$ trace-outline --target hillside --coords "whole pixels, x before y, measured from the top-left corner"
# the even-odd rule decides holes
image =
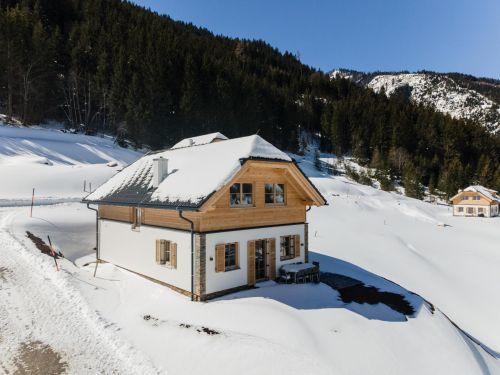
[[[412,101],[430,106],[440,112],[448,114],[455,118],[468,119],[480,124],[494,134],[500,130],[500,82],[495,80],[480,79],[473,77],[455,73],[447,74],[441,74],[429,72],[415,73],[364,73],[345,70],[337,70],[330,73],[332,78],[341,77],[351,79],[355,82],[370,88],[377,92],[382,90],[389,96],[398,91],[409,97]]]
[[[0,206],[31,203],[32,189],[35,188],[35,203],[52,203],[62,199],[66,201],[70,199],[79,200],[108,179],[124,166],[137,159],[142,154],[138,152],[117,146],[110,137],[103,138],[62,132],[61,129],[23,128],[3,125],[0,121],[0,174],[3,178],[0,187]],[[84,191],[84,183],[86,188],[87,192]]]
[[[86,134],[105,134],[117,137],[121,145],[128,141],[137,148],[162,149],[185,137],[219,131],[230,137],[259,134],[281,148],[293,152],[299,151],[298,134],[304,131],[321,136],[321,150],[352,156],[379,167],[393,180],[406,180],[409,184],[437,187],[449,196],[466,185],[477,183],[500,189],[500,140],[480,124],[481,116],[465,119],[452,118],[408,99],[407,95],[384,95],[346,80],[330,78],[327,74],[305,65],[294,55],[288,52],[282,53],[264,41],[236,39],[213,34],[208,30],[155,13],[126,1],[114,0],[9,0],[0,2],[0,111],[9,123],[34,124],[55,120]],[[487,86],[461,75],[460,82],[465,82],[489,96],[494,90],[494,80]]]
[[[496,312],[500,307],[496,286],[500,284],[498,269],[500,265],[498,219],[453,218],[445,206],[438,206],[360,185],[342,177],[333,177],[317,172],[314,167],[314,150],[309,148],[303,157],[295,156],[300,166],[327,198],[329,205],[311,210],[308,214],[311,258],[320,262],[322,271],[339,273],[385,292],[402,296],[415,312],[405,314],[384,303],[344,302],[339,292],[326,284],[280,285],[270,282],[258,284],[258,288],[233,294],[207,303],[193,303],[186,297],[110,264],[101,264],[94,279],[95,213],[79,203],[69,202],[35,207],[33,218],[27,215],[28,207],[0,207],[0,299],[0,323],[2,329],[0,368],[9,374],[30,364],[29,356],[20,364],[24,352],[51,358],[68,373],[175,374],[254,374],[263,372],[297,374],[397,374],[448,373],[469,375],[500,374],[500,328]],[[60,133],[59,142],[44,142],[44,134],[53,136],[52,130],[28,131],[9,127],[0,138],[0,143],[13,142],[14,133],[19,132],[19,142],[9,144],[18,150],[13,156],[3,149],[1,166],[18,161],[21,156],[32,157],[34,150],[42,150],[49,165],[35,166],[28,164],[34,174],[61,164],[61,159],[72,159],[68,166],[87,165],[87,178],[93,181],[100,179],[106,160],[133,161],[139,154],[120,148],[101,138]],[[43,238],[50,235],[54,244],[67,258],[58,260],[63,271],[56,272],[52,259],[40,253],[26,236],[28,230]],[[59,201],[72,200],[82,177],[68,173],[69,169],[60,174],[66,178],[46,182],[61,191]],[[18,186],[1,190],[6,197],[17,196]],[[21,150],[20,145],[32,147]]]

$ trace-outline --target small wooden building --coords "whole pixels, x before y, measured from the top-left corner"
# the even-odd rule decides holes
[[[497,191],[478,185],[474,185],[460,191],[453,197],[450,200],[453,206],[453,216],[460,216],[491,217],[499,215],[500,198],[497,194]]]
[[[258,281],[275,279],[281,265],[308,261],[308,227],[306,215],[307,207],[326,205],[325,199],[290,157],[257,135],[233,139],[228,139],[219,133],[182,140],[173,149],[146,155],[113,177],[84,199],[86,203],[98,205],[98,258],[158,281],[198,300],[203,300],[253,285]]]

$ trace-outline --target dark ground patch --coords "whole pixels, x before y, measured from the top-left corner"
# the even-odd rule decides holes
[[[12,271],[9,269],[5,267],[0,267],[0,280],[4,282],[6,282],[9,276],[11,275]]]
[[[397,293],[380,291],[378,288],[371,286],[366,286],[363,282],[343,275],[325,272],[321,272],[321,281],[339,292],[341,298],[344,303],[350,303],[354,302],[362,304],[367,303],[371,305],[382,303],[386,305],[395,311],[408,316],[413,315],[415,311],[411,304],[407,301],[403,295]]]
[[[28,238],[29,238],[42,253],[47,255],[52,256],[52,251],[49,245],[44,242],[41,238],[28,231],[26,233]],[[55,256],[57,260],[61,255],[62,254],[56,252]]]
[[[213,329],[208,328],[203,326],[199,327],[194,327],[198,333],[204,333],[210,335],[216,335],[220,334],[220,332]],[[188,329],[193,327],[189,324],[181,323],[179,326]]]
[[[39,341],[29,341],[31,342],[22,343],[17,356],[14,361],[16,368],[13,375],[43,374],[58,375],[65,373],[67,368],[67,363],[63,361],[60,354],[56,352],[49,346]]]

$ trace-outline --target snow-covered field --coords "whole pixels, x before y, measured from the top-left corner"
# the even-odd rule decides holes
[[[497,290],[500,283],[500,219],[452,218],[447,207],[432,205],[353,183],[345,179],[325,176],[314,170],[312,156],[308,156],[298,164],[306,171],[328,199],[329,206],[311,210],[308,217],[311,257],[320,261],[322,270],[350,276],[385,291],[402,294],[417,312],[407,317],[383,304],[372,305],[342,302],[337,291],[324,284],[280,285],[270,282],[259,284],[259,288],[230,295],[208,303],[196,303],[170,290],[109,264],[99,265],[95,279],[93,257],[95,214],[80,203],[70,202],[35,207],[33,217],[29,217],[29,207],[0,207],[0,372],[11,373],[20,366],[23,342],[41,342],[59,355],[65,372],[73,374],[115,373],[126,374],[168,373],[177,374],[258,374],[262,373],[317,374],[500,374],[500,295]],[[59,259],[62,271],[56,272],[53,259],[40,253],[26,236],[27,229],[45,240],[48,234],[67,259]],[[74,183],[68,169],[47,182],[47,189],[69,193],[56,195],[60,200],[82,196],[80,190],[69,187]],[[138,157],[135,152],[115,148],[101,140],[100,149],[112,149],[110,158],[124,163]],[[14,180],[11,186],[20,186],[22,177],[2,168],[10,157],[0,150],[0,174]],[[97,182],[99,175],[103,161],[88,165],[89,178]],[[16,190],[1,190],[7,197],[26,198]],[[60,153],[63,143],[44,146],[53,154]],[[46,155],[54,166],[28,164],[27,169],[53,168],[57,163]],[[87,164],[79,162],[75,151],[74,165]],[[25,133],[27,143],[34,141]],[[89,143],[99,140],[89,136]],[[0,131],[0,146],[4,142]]]
[[[89,193],[83,192],[85,180],[89,191],[91,183],[93,190],[113,175],[124,166],[135,160],[141,155],[131,150],[124,149],[114,145],[111,139],[74,134],[63,133],[57,129],[37,129],[3,126],[0,121],[0,175],[2,179],[0,186],[0,206],[9,206],[13,204],[25,204],[31,201],[32,189],[35,188],[35,199],[39,203],[70,199],[79,200]]]

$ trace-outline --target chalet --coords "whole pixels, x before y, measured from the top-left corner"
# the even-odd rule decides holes
[[[453,206],[453,216],[472,216],[489,217],[498,216],[499,214],[500,197],[497,195],[497,191],[492,190],[479,185],[474,185],[460,191],[450,200]]]
[[[198,300],[204,300],[254,285],[257,281],[276,279],[278,270],[283,265],[308,261],[308,226],[305,215],[309,207],[326,205],[325,199],[290,157],[257,135],[227,140],[220,132],[209,135],[183,140],[171,149],[146,155],[117,174],[84,199],[85,203],[98,205],[98,239],[97,256],[99,260],[109,262],[154,280]]]

